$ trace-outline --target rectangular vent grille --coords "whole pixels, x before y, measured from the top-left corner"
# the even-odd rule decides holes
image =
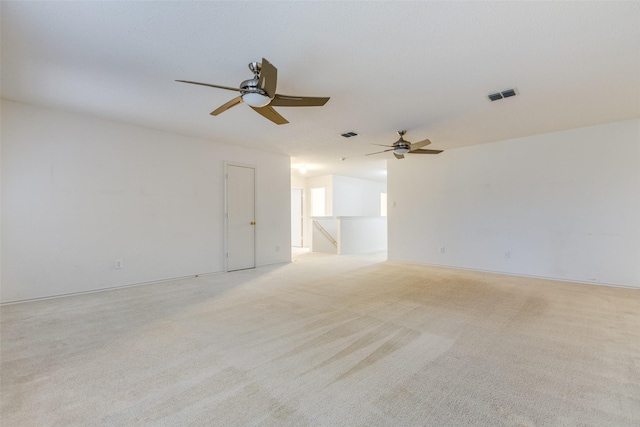
[[[358,135],[357,133],[353,132],[349,132],[341,134],[342,137],[348,138],[353,137]]]
[[[506,90],[499,92],[493,93],[488,95],[488,98],[492,101],[496,101],[505,98],[511,97],[516,95],[517,94],[515,90],[516,89],[506,89]]]

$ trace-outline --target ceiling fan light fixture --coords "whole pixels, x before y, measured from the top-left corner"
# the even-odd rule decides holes
[[[253,107],[259,108],[268,105],[272,100],[267,96],[259,93],[249,92],[251,93],[246,93],[241,96],[244,102]]]
[[[394,153],[399,154],[405,154],[409,152],[411,148],[402,146],[394,149]]]
[[[213,116],[217,116],[231,108],[244,102],[256,112],[277,125],[290,123],[272,107],[298,107],[323,106],[331,98],[325,97],[291,96],[276,93],[277,81],[277,68],[263,57],[262,63],[256,62],[249,63],[249,67],[253,74],[253,78],[243,81],[238,88],[185,80],[175,80],[180,82],[240,92],[238,96],[227,102],[210,113]]]

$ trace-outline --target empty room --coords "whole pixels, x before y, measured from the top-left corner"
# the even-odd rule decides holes
[[[0,425],[14,426],[639,426],[640,418],[640,2],[345,2],[1,1],[0,186]]]

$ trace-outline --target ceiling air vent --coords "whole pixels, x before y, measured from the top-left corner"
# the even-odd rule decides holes
[[[346,133],[341,134],[342,137],[348,138],[353,137],[359,135],[356,133],[351,131]]]
[[[516,95],[516,93],[515,89],[506,89],[506,90],[499,92],[493,93],[488,95],[488,98],[492,101],[496,101],[505,98],[511,97]]]

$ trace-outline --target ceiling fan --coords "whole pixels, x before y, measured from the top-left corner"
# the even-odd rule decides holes
[[[373,155],[391,151],[393,151],[394,156],[398,159],[403,159],[405,154],[439,154],[444,150],[432,150],[420,149],[423,147],[432,143],[427,139],[414,143],[404,140],[403,137],[406,133],[405,129],[397,132],[400,137],[393,145],[372,144],[386,147],[390,147],[389,149],[373,153],[365,154],[368,155]]]
[[[241,95],[229,101],[209,114],[216,116],[236,105],[245,102],[254,110],[266,118],[279,125],[290,123],[275,110],[273,106],[290,107],[322,106],[331,98],[327,97],[307,97],[276,94],[277,76],[277,68],[263,57],[262,62],[253,62],[248,64],[249,68],[254,74],[253,78],[242,82],[238,88],[217,85],[184,80],[175,80],[179,82],[200,85],[241,92]]]

